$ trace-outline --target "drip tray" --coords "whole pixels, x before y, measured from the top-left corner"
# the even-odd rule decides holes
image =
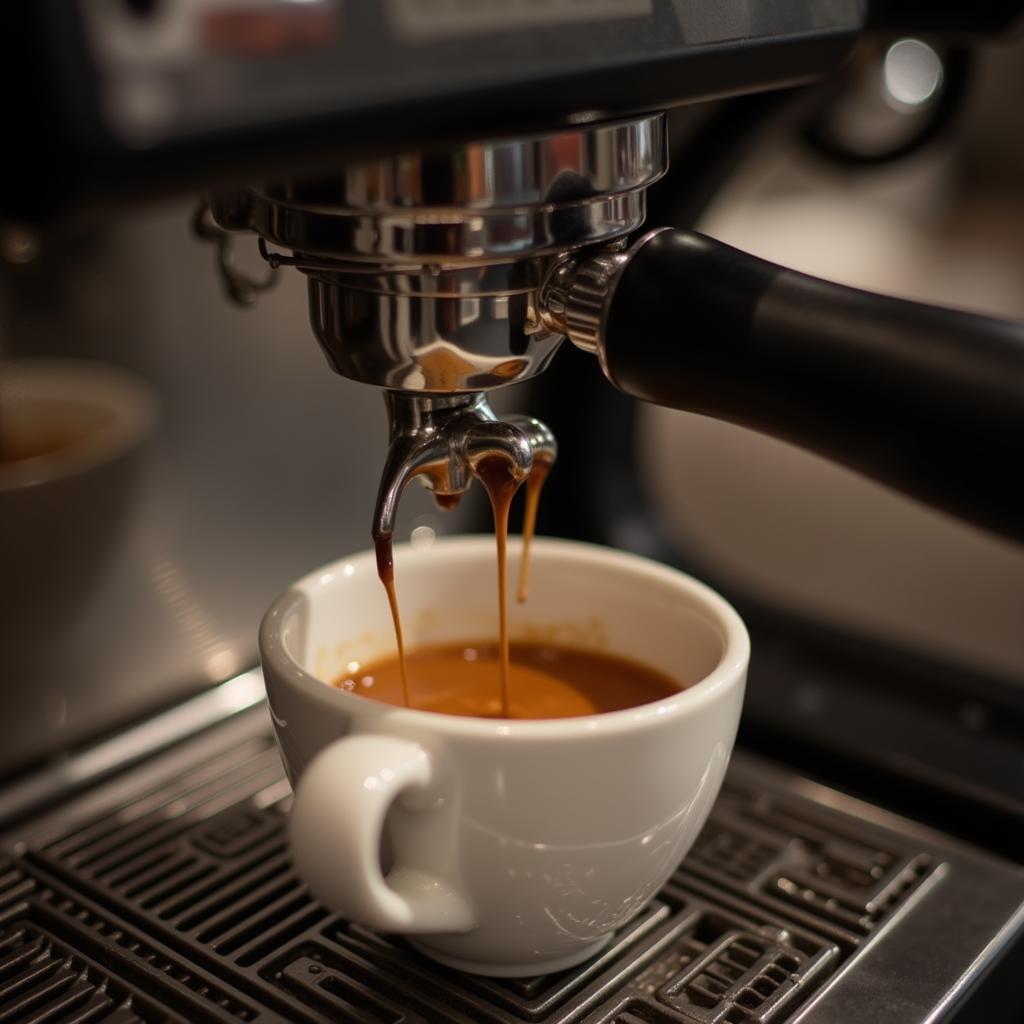
[[[0,871],[0,1022],[271,1021],[407,1024],[547,1022],[593,1024],[774,1024],[785,1021],[933,1021],[936,1007],[951,1005],[1009,942],[1024,899],[1024,879],[1013,868],[741,754],[736,756],[721,798],[695,847],[657,899],[627,925],[597,959],[565,972],[529,979],[485,979],[438,967],[398,940],[351,924],[317,904],[293,873],[287,853],[286,824],[290,793],[262,708],[256,708],[96,789],[5,839]]]

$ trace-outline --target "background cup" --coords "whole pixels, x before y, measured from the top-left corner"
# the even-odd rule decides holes
[[[271,711],[286,767],[296,792],[291,825],[292,850],[298,872],[322,901],[362,924],[411,936],[422,951],[442,962],[472,972],[509,976],[539,974],[566,968],[595,954],[621,925],[644,906],[672,873],[696,837],[719,790],[737,729],[749,652],[747,633],[735,612],[707,587],[678,572],[632,555],[582,544],[541,539],[534,544],[530,602],[512,609],[512,635],[630,656],[671,675],[690,687],[665,700],[617,712],[561,720],[515,721],[460,717],[397,708],[325,685],[355,661],[364,663],[393,651],[395,639],[372,552],[334,563],[300,581],[272,605],[261,626],[260,645]],[[492,536],[440,540],[428,549],[397,548],[396,585],[409,647],[494,637],[496,619],[495,550]],[[513,564],[520,547],[510,545]]]
[[[127,371],[94,362],[51,359],[0,360],[0,619],[4,627],[4,663],[17,666],[19,654],[31,660],[40,645],[59,633],[83,606],[108,563],[110,548],[116,544],[134,492],[139,468],[138,452],[144,439],[151,433],[156,403],[147,384]]]

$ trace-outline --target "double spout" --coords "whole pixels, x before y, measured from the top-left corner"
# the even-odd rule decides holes
[[[389,446],[373,519],[373,538],[378,541],[393,534],[398,502],[407,482],[417,477],[444,507],[453,507],[469,488],[478,468],[486,459],[503,458],[516,482],[526,480],[537,457],[553,462],[558,451],[553,433],[540,421],[528,416],[514,415],[500,420],[491,408],[484,393],[448,395],[386,391],[385,396],[390,426]]]

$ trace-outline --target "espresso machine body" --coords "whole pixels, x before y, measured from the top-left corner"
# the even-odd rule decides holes
[[[37,216],[64,207],[230,181],[304,178],[349,156],[435,146],[446,141],[550,130],[575,123],[607,120],[689,101],[807,80],[840,66],[865,23],[862,0],[786,0],[764,8],[737,0],[713,6],[689,0],[577,0],[544,4],[360,3],[331,0],[165,4],[106,2],[68,5],[47,0],[17,13],[19,37],[30,41],[35,81],[42,83],[39,109],[27,127],[30,139],[12,168],[17,184],[14,211]]]
[[[995,532],[1019,537],[1021,504],[1006,451],[1022,443],[1018,324],[867,297],[787,272],[692,232],[700,214],[764,134],[809,124],[839,89],[812,85],[862,61],[858,41],[922,35],[946,56],[947,85],[965,46],[1010,32],[1021,20],[1020,3],[933,4],[727,0],[564,0],[468,4],[441,0],[193,0],[187,3],[41,0],[8,13],[39,90],[19,132],[3,195],[5,355],[79,357],[132,369],[155,389],[153,427],[111,535],[119,538],[73,626],[0,653],[12,702],[1,733],[0,1007],[25,1005],[28,1019],[289,1020],[704,1022],[1015,1020],[1021,919],[1019,735],[977,721],[1018,722],[1020,690],[1009,681],[896,650],[759,600],[661,528],[637,455],[637,402],[616,391],[729,419],[807,446]],[[750,696],[733,775],[704,835],[667,888],[597,961],[563,975],[512,983],[440,974],[399,943],[348,924],[315,903],[291,872],[282,837],[289,796],[267,725],[255,655],[255,623],[274,593],[306,570],[394,530],[398,498],[413,475],[443,499],[467,489],[474,453],[499,451],[520,470],[559,447],[541,528],[641,551],[714,579],[744,611],[756,642]],[[441,516],[418,486],[404,492],[400,528],[487,528],[472,499]],[[872,360],[905,403],[857,423],[878,395]],[[903,460],[898,440],[918,422],[936,428]],[[202,193],[194,218],[179,197]],[[936,336],[946,348],[915,358]]]

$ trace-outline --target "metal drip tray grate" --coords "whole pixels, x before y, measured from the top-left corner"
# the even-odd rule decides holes
[[[679,871],[680,884],[708,892],[707,882],[821,931],[850,953],[902,903],[933,867],[933,858],[912,848],[882,845],[875,836],[867,842],[854,821],[844,826],[836,822],[826,823],[777,796],[732,785],[723,792],[711,819]]]
[[[156,1005],[109,978],[94,964],[63,946],[44,931],[24,921],[15,921],[0,934],[0,1004],[4,1020],[63,1020],[80,1022],[101,1021],[128,1024],[161,1020],[163,1015]]]
[[[587,1019],[594,1024],[629,1018],[630,1014],[644,1021],[742,1024],[786,1020],[803,999],[833,971],[840,957],[837,947],[819,936],[783,926],[777,922],[767,923],[698,904],[700,911],[687,920],[664,952],[627,984],[611,1007]]]
[[[79,807],[22,832],[0,867],[0,1021],[67,1023],[83,1021],[233,1021],[358,1022],[362,1024],[515,1024],[520,1021],[598,1024],[773,1024],[794,1018],[936,872],[938,859],[915,840],[877,829],[797,796],[762,791],[733,775],[697,845],[665,890],[593,962],[547,977],[508,980],[473,977],[437,966],[395,938],[379,935],[339,918],[314,901],[290,868],[285,831],[289,794],[276,750],[259,714],[218,740],[209,737],[195,750],[164,756],[165,765],[109,795],[94,794]]]
[[[181,1020],[232,1020],[253,1021],[260,1018],[260,1011],[197,967],[187,966],[163,947],[105,914],[88,901],[43,883],[4,861],[0,897],[0,1021],[46,1024]]]

